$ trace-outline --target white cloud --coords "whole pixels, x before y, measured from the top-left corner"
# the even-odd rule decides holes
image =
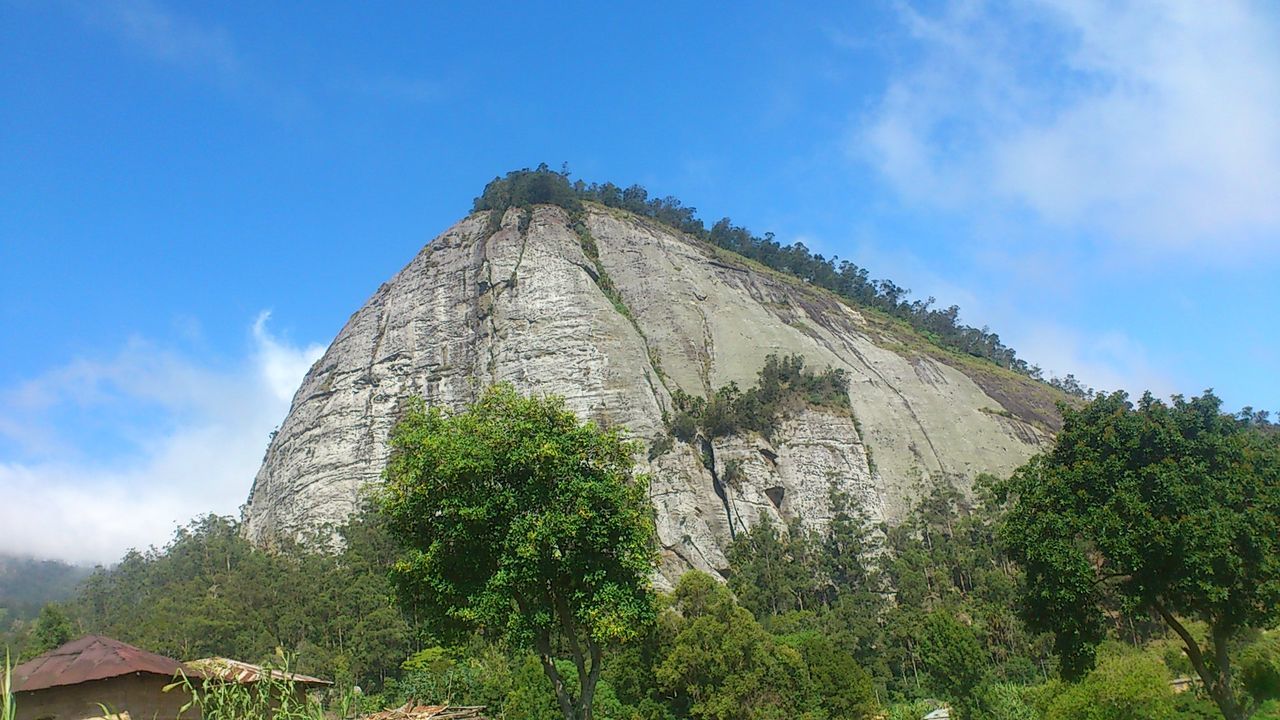
[[[1223,244],[1245,251],[1280,250],[1280,122],[1280,46],[1276,16],[1245,0],[1140,2],[1042,0],[1034,4],[969,2],[949,5],[942,16],[926,16],[903,4],[901,15],[917,52],[891,80],[874,109],[849,140],[850,152],[874,165],[900,193],[914,201],[955,208],[986,204],[1030,209],[1049,224],[1100,231],[1127,247],[1195,249],[1220,256]]]
[[[232,369],[216,369],[180,353],[140,340],[131,341],[114,359],[76,361],[3,394],[6,417],[0,416],[0,433],[27,449],[17,459],[0,459],[0,551],[79,561],[108,562],[119,558],[125,549],[164,543],[177,525],[205,512],[234,513],[246,497],[273,428],[281,421],[305,372],[324,350],[319,345],[295,346],[268,333],[264,312],[252,326],[253,347],[250,355]],[[59,426],[62,409],[85,408],[124,420],[144,407],[151,416],[156,407],[166,419],[165,427],[126,427],[112,439],[126,447],[123,453],[78,444],[75,430]],[[38,445],[5,431],[7,427],[45,427]]]
[[[1133,396],[1149,390],[1157,396],[1166,396],[1179,391],[1178,384],[1170,375],[1154,363],[1145,347],[1135,339],[1120,331],[1087,334],[1046,321],[1034,324],[1020,334],[1016,341],[1020,356],[1044,369],[1046,376],[1064,377],[1069,374],[1100,391],[1126,390]]]

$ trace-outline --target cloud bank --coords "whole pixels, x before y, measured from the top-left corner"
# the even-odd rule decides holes
[[[1280,250],[1280,122],[1280,45],[1275,14],[1246,0],[1139,2],[1040,0],[1034,3],[971,2],[948,4],[940,15],[926,15],[905,4],[899,10],[912,47],[869,114],[850,137],[849,152],[868,162],[906,199],[952,209],[987,206],[1024,209],[1054,227],[1100,232],[1102,239],[1117,246],[1220,257],[1224,247],[1243,255]]]
[[[81,562],[112,562],[128,548],[164,544],[176,527],[205,512],[234,513],[246,497],[272,430],[284,417],[305,372],[324,350],[320,345],[295,346],[269,333],[265,312],[251,325],[252,350],[230,369],[216,369],[188,355],[142,340],[133,340],[114,357],[106,360],[79,360],[0,394],[0,438],[17,449],[12,459],[0,458],[0,551]],[[87,413],[112,426],[106,441],[92,442],[84,427],[66,427],[68,417],[82,417]]]

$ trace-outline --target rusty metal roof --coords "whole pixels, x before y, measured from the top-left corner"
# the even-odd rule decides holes
[[[185,669],[176,660],[141,649],[104,636],[90,635],[67,643],[14,668],[12,672],[14,692],[21,692],[82,683],[137,673],[143,673],[172,677]]]
[[[222,657],[211,657],[187,662],[186,667],[206,678],[215,679],[244,684],[257,682],[269,673],[271,679],[286,680],[305,685],[333,685],[331,681],[305,675],[273,669],[268,669],[257,665]]]

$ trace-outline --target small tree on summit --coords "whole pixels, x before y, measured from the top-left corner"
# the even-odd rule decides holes
[[[395,429],[381,504],[392,532],[407,549],[392,571],[400,593],[424,610],[430,628],[446,638],[480,629],[536,651],[566,720],[589,720],[605,646],[639,637],[654,620],[655,608],[649,576],[653,567],[652,516],[645,478],[632,476],[634,444],[624,441],[619,431],[580,422],[559,398],[525,398],[505,384],[491,389],[466,411],[454,414],[413,404]],[[568,656],[578,673],[576,693],[555,663],[558,654]]]
[[[1054,632],[1065,675],[1077,677],[1093,665],[1095,647],[1104,638],[1105,611],[1137,612],[1159,618],[1180,637],[1189,660],[1226,719],[1241,720],[1250,712],[1233,678],[1232,645],[1246,629],[1267,627],[1280,620],[1280,435],[1221,412],[1219,399],[1210,392],[1189,400],[1177,396],[1169,406],[1147,394],[1134,407],[1123,392],[1101,396],[1080,410],[1067,409],[1055,449],[1020,468],[1003,488],[1012,502],[1000,535],[1016,560],[1026,567],[1025,599],[1031,626]],[[1184,620],[1200,620],[1208,626],[1207,637],[1200,637]]]

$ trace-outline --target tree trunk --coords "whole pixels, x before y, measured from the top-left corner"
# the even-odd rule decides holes
[[[594,695],[602,669],[602,651],[600,647],[589,635],[586,641],[590,651],[591,666],[589,671],[582,679],[580,683],[579,710],[581,720],[592,720]]]
[[[557,701],[565,720],[578,720],[575,704],[570,696],[561,676],[555,666],[551,648],[549,635],[545,633],[540,633],[535,641],[544,673],[552,683]]]
[[[1219,631],[1215,628],[1212,634],[1213,638],[1217,679],[1222,692],[1214,695],[1215,699],[1226,718],[1230,720],[1244,720],[1246,715],[1234,692],[1232,673],[1228,651],[1228,643],[1229,639],[1225,633]]]
[[[1157,604],[1156,609],[1162,618],[1183,641],[1186,654],[1210,695],[1226,720],[1245,720],[1246,716],[1231,687],[1232,677],[1227,649],[1227,637],[1216,629],[1212,630],[1215,655],[1214,668],[1210,668],[1198,643],[1181,623],[1168,610]]]

